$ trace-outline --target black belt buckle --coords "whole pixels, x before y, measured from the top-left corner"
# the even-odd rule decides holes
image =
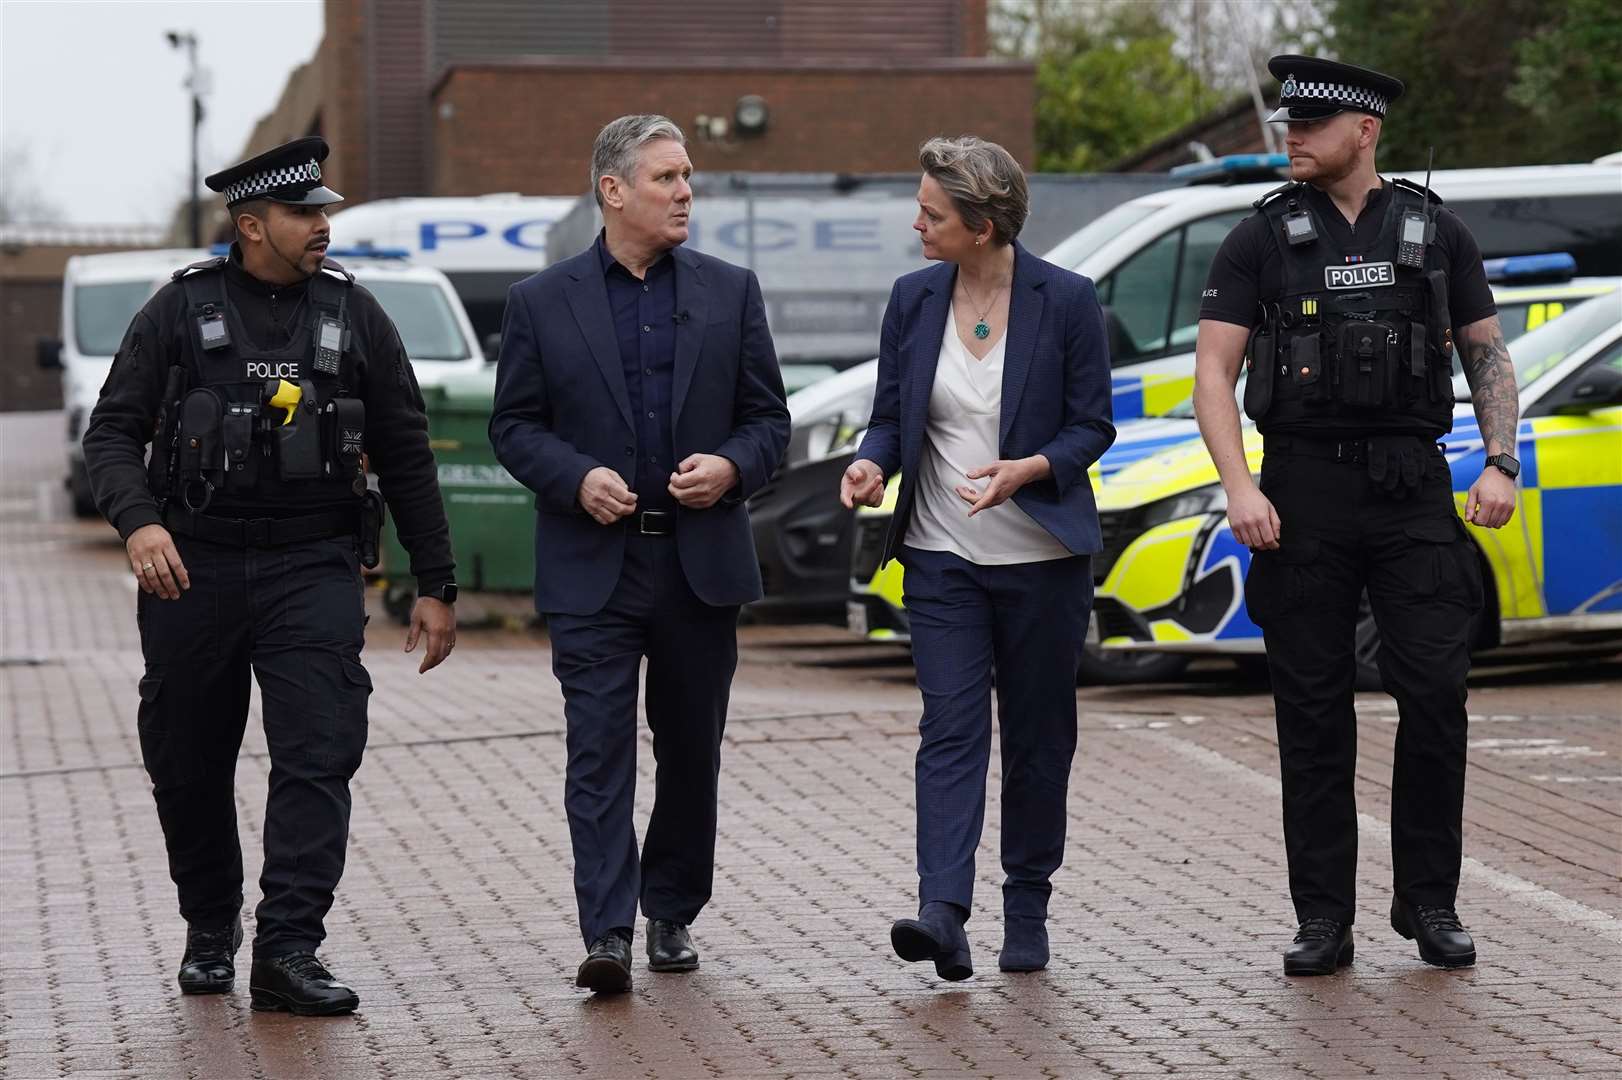
[[[1349,441],[1337,441],[1335,445],[1335,456],[1334,460],[1338,463],[1359,463],[1366,460],[1366,440],[1351,440]]]
[[[674,530],[674,515],[667,511],[643,511],[637,515],[638,534],[648,536],[667,536],[672,534]]]

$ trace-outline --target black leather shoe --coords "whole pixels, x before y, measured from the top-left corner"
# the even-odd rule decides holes
[[[1309,918],[1301,923],[1292,945],[1285,950],[1283,958],[1285,975],[1333,975],[1339,968],[1353,963],[1354,950],[1351,926],[1325,918]]]
[[[576,985],[600,994],[621,993],[629,991],[632,985],[630,950],[630,931],[608,931],[593,942],[587,956],[578,969]]]
[[[1005,972],[1031,972],[1045,970],[1049,961],[1049,944],[1045,920],[1032,916],[1005,916],[1004,944],[998,958],[998,968]]]
[[[692,943],[687,926],[673,920],[649,918],[646,924],[646,945],[650,971],[658,972],[686,972],[695,970],[700,966],[698,954]]]
[[[949,981],[959,981],[969,978],[973,973],[969,945],[963,926],[968,914],[961,908],[947,902],[931,902],[922,905],[917,919],[901,919],[893,923],[891,933],[892,945],[898,957],[910,962],[934,960],[938,976]]]
[[[1394,898],[1391,911],[1391,925],[1402,938],[1416,941],[1420,959],[1429,964],[1447,968],[1467,967],[1476,964],[1476,954],[1473,938],[1462,925],[1453,908],[1413,906]]]
[[[238,917],[230,926],[210,929],[188,926],[185,950],[177,977],[182,994],[217,994],[230,992],[234,986],[234,956],[243,939],[241,921]]]
[[[251,1006],[254,1011],[283,1011],[302,1016],[325,1016],[349,1013],[358,1007],[359,997],[351,988],[335,979],[313,953],[303,952],[274,957],[255,957],[250,976]]]

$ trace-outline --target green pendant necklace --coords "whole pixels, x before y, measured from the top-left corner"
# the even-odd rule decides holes
[[[971,306],[971,310],[978,308],[979,312],[977,320],[972,332],[977,339],[984,340],[990,336],[990,326],[986,321],[986,317],[1004,286],[1000,286],[992,294],[987,304],[982,307],[974,300],[967,287],[966,283],[960,281],[959,285]]]

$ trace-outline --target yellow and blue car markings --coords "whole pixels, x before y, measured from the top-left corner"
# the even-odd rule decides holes
[[[1112,405],[1114,418],[1117,423],[1148,417],[1159,417],[1191,399],[1194,386],[1193,361],[1190,355],[1187,373],[1159,372],[1138,375],[1126,374],[1112,376]]]

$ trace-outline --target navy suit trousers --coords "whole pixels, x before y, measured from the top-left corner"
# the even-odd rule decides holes
[[[548,617],[554,672],[564,692],[567,739],[566,803],[575,865],[575,884],[582,936],[588,945],[608,930],[634,927],[639,899],[645,916],[691,924],[711,896],[720,749],[736,657],[737,606],[712,606],[699,601],[688,585],[673,537],[627,537],[622,573],[605,608],[588,616],[553,614]],[[638,746],[637,685],[644,658],[647,662],[645,703],[655,762],[655,798],[640,857],[633,821]]]
[[[1076,674],[1093,599],[1089,556],[1007,565],[977,565],[951,553],[904,547],[901,557],[918,683],[924,705],[916,767],[920,902],[945,901],[971,909],[977,850],[983,826],[992,723],[991,700],[995,677],[1002,759],[1002,856],[1006,915],[1045,916],[1051,877],[1063,859],[1069,772],[1077,740]]]

